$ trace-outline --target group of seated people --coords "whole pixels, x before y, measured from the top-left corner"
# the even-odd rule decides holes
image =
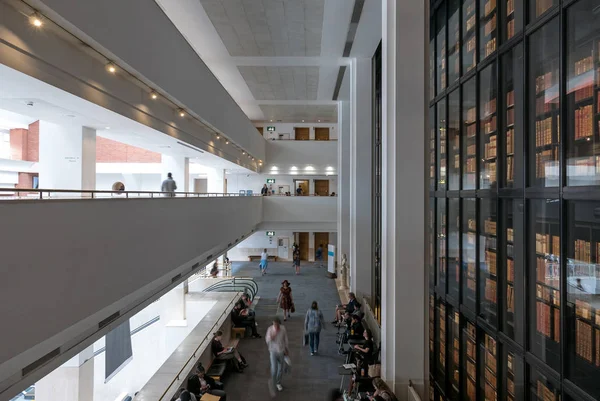
[[[235,327],[239,327],[250,328],[252,338],[261,338],[257,331],[257,325],[255,319],[255,312],[250,309],[252,302],[247,294],[243,294],[241,298],[236,303],[231,313],[232,322]]]

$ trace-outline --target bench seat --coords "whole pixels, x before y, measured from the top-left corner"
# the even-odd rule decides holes
[[[250,262],[260,260],[262,256],[258,255],[250,255],[249,254],[248,259]],[[277,262],[278,258],[277,256],[273,255],[269,255],[267,260],[270,261]]]

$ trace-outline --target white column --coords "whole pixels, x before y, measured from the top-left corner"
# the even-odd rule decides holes
[[[383,191],[382,196],[383,218],[382,275],[382,375],[395,389],[401,400],[405,399],[409,379],[416,385],[422,399],[428,399],[425,394],[427,376],[426,347],[428,334],[425,328],[426,315],[425,216],[427,197],[425,193],[425,177],[426,81],[427,51],[426,2],[416,1],[398,3],[394,0],[384,0],[382,13],[383,111]]]
[[[177,185],[177,192],[189,192],[189,158],[177,156],[173,156],[162,154],[162,172],[163,172],[161,181],[167,178],[167,174],[170,172]],[[156,190],[159,191],[160,187]]]
[[[39,121],[39,187],[43,189],[83,189],[94,190],[96,185],[96,130],[87,127],[55,124],[44,121]]]
[[[346,101],[338,101],[338,164],[337,168],[338,176],[338,186],[337,190],[338,198],[338,222],[337,227],[339,235],[337,248],[338,258],[338,265],[341,266],[343,254],[346,254],[348,259],[350,256],[350,159],[350,142],[351,138],[350,125],[350,102]]]
[[[354,59],[350,67],[351,77],[351,105],[352,109],[351,120],[350,165],[350,250],[349,260],[351,273],[350,288],[359,295],[371,295],[371,269],[372,261],[371,212],[372,195],[371,186],[372,156],[372,129],[371,120],[372,98],[371,81],[371,59]]]
[[[94,371],[93,348],[94,347],[90,346],[36,383],[36,401],[53,401],[57,400],[66,401],[74,401],[93,400],[94,388]]]
[[[171,326],[178,327],[187,325],[186,320],[185,287],[183,283],[181,283],[165,294],[160,298],[161,306],[161,319],[167,327]]]
[[[224,191],[225,174],[225,170],[221,169],[217,169],[209,168],[207,171],[207,189],[209,193],[223,193]]]

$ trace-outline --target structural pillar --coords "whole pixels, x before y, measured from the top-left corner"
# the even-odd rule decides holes
[[[167,327],[173,326],[175,327],[186,326],[186,307],[185,296],[187,284],[181,283],[162,296],[160,300],[161,304],[161,319]]]
[[[427,318],[426,295],[425,232],[425,213],[427,209],[425,156],[426,108],[426,72],[428,48],[426,19],[428,2],[421,1],[399,2],[395,0],[384,0],[382,11],[383,145],[382,164],[383,183],[382,202],[383,213],[382,268],[382,376],[393,388],[402,401],[406,399],[409,380],[413,382],[422,399],[427,399],[427,353],[428,333],[424,326]]]
[[[90,346],[58,368],[37,382],[36,381],[35,398],[38,401],[53,401],[57,400],[66,401],[72,401],[93,400],[94,392],[94,369],[93,346]]]
[[[167,174],[170,172],[178,187],[176,192],[189,192],[189,158],[177,156],[174,156],[163,154],[161,163],[163,172],[162,180],[167,179]],[[156,190],[159,191],[160,187]]]
[[[96,133],[95,129],[79,126],[59,125],[39,120],[39,187],[53,189],[95,190],[96,182]]]
[[[350,125],[350,111],[351,109],[349,101],[338,101],[338,164],[337,168],[338,174],[338,186],[337,190],[338,210],[337,228],[338,232],[337,244],[338,266],[342,267],[342,260],[344,253],[349,259],[350,253],[350,157],[350,142],[351,138]],[[347,270],[345,277],[350,276]],[[346,287],[349,284],[345,283]]]
[[[372,268],[373,259],[371,250],[372,246],[372,207],[371,173],[372,169],[372,126],[371,122],[372,106],[372,88],[371,59],[353,59],[350,67],[351,79],[351,108],[350,175],[350,248],[349,260],[351,274],[350,289],[360,296],[371,296]]]

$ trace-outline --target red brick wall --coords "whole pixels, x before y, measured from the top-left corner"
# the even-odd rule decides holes
[[[101,137],[96,137],[96,162],[103,163],[161,163],[161,154],[136,147]]]
[[[15,187],[16,188],[26,188],[28,189],[33,188],[33,177],[38,174],[30,173],[24,173],[20,172],[18,176],[18,182]]]
[[[39,121],[37,121],[31,124],[30,123],[27,138],[27,158],[24,160],[35,162],[39,162]]]
[[[27,155],[27,147],[28,129],[10,129],[10,154],[12,160],[23,160]]]

